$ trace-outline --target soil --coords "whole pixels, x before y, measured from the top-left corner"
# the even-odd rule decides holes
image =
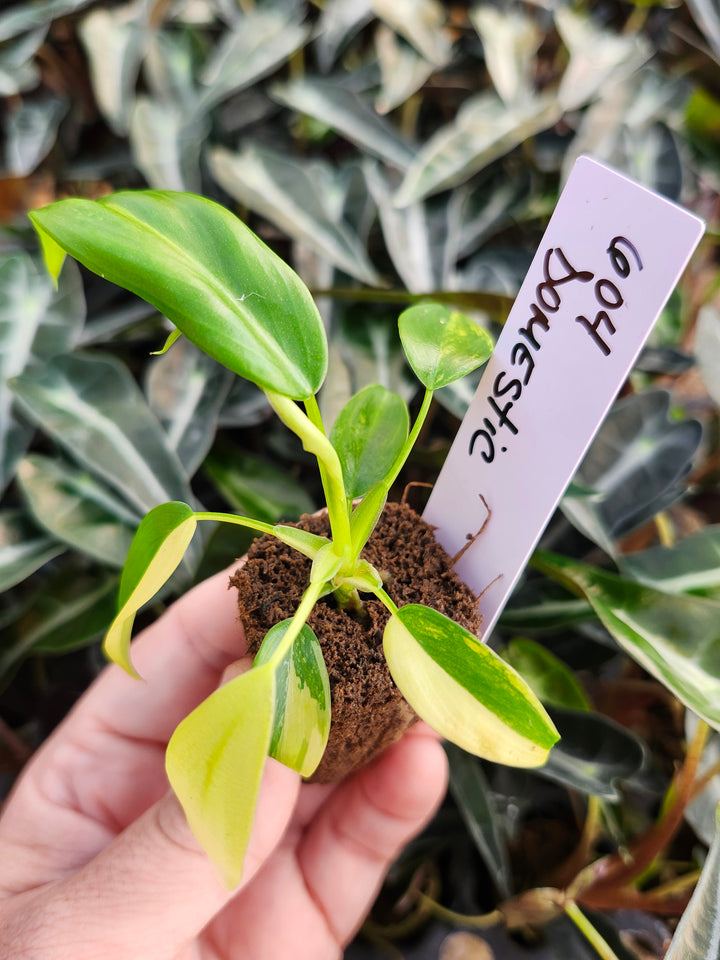
[[[330,595],[318,603],[307,621],[320,641],[329,675],[332,706],[332,725],[326,753],[311,780],[324,783],[335,782],[366,763],[399,738],[418,718],[391,679],[383,654],[381,637],[390,613],[376,598],[365,599],[363,616],[339,609]],[[396,604],[423,603],[454,619],[479,637],[482,619],[478,611],[478,600],[452,569],[451,559],[434,538],[433,529],[406,504],[388,504],[362,554],[383,576],[385,588]],[[254,542],[247,554],[247,561],[230,579],[238,591],[239,613],[252,653],[256,653],[267,631],[274,624],[293,615],[308,581],[311,561],[275,539],[265,535]],[[330,534],[326,516],[303,516],[296,526],[320,535]]]

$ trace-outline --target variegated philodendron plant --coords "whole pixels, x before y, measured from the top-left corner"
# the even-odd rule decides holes
[[[408,361],[426,391],[413,426],[403,398],[379,385],[365,387],[346,404],[328,436],[315,398],[327,370],[327,343],[319,312],[301,279],[228,210],[202,197],[174,192],[121,192],[97,201],[65,199],[32,213],[50,273],[57,279],[66,254],[151,303],[176,326],[169,342],[182,334],[217,361],[262,389],[277,414],[318,460],[332,535],[326,539],[286,525],[271,525],[238,515],[198,512],[180,501],[158,505],[143,518],[130,548],[121,579],[117,614],[104,640],[107,655],[133,674],[130,643],[134,615],[163,585],[181,561],[199,520],[223,521],[272,535],[312,560],[309,582],[294,616],[270,629],[250,670],[216,691],[177,727],[167,748],[166,771],[194,832],[230,887],[239,882],[265,759],[270,756],[309,777],[325,750],[331,718],[329,683],[320,645],[306,621],[317,600],[332,592],[340,605],[360,605],[362,593],[376,596],[391,612],[384,636],[384,651],[393,679],[416,712],[445,737],[474,754],[516,766],[541,766],[559,735],[538,700],[516,672],[468,631],[434,610],[414,603],[397,608],[384,588],[381,576],[361,554],[425,419],[434,392],[480,366],[491,353],[492,343],[486,332],[463,314],[436,303],[414,305],[399,316],[399,332]]]

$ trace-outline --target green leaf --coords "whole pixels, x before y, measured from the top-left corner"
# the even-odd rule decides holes
[[[588,496],[576,495],[563,498],[561,508],[566,517],[582,532],[612,556],[614,552],[613,540],[645,522],[678,498],[684,487],[683,482],[702,437],[702,427],[698,421],[691,419],[676,420],[671,417],[670,395],[667,391],[654,389],[632,395],[616,403],[602,425],[575,476],[574,488],[592,491]]]
[[[22,510],[7,509],[0,512],[0,593],[21,582],[52,559],[65,551],[65,546],[38,529]]]
[[[336,551],[336,547],[334,543],[329,543],[322,547],[316,554],[313,559],[310,575],[309,582],[313,584],[324,584],[331,580],[338,572],[343,562],[343,557],[338,555]]]
[[[192,509],[184,503],[172,502],[158,505],[146,515],[140,524],[131,545],[122,575],[118,599],[118,612],[106,635],[104,648],[107,655],[132,675],[137,676],[131,662],[129,652],[131,635],[134,618],[138,610],[153,597],[169,578],[182,559],[195,530],[196,522]]]
[[[13,388],[23,411],[69,452],[72,457],[113,488],[141,513],[168,499],[190,499],[192,494],[176,456],[169,449],[162,430],[127,368],[120,362],[109,356],[73,354],[54,359],[43,366],[28,370],[13,381]]]
[[[718,955],[718,944],[720,940],[720,828],[720,807],[718,807],[715,824],[715,837],[705,862],[701,876],[690,901],[680,920],[665,956],[665,960],[714,960]]]
[[[375,109],[382,115],[387,114],[404,103],[414,94],[423,87],[437,67],[397,36],[395,32],[385,25],[380,25],[375,32],[375,50],[381,75],[381,86],[375,100]]]
[[[670,547],[660,546],[643,551],[618,557],[618,561],[624,574],[647,585],[671,593],[692,593],[720,599],[720,525],[711,525],[689,536]]]
[[[89,474],[70,465],[38,454],[30,454],[20,463],[17,476],[20,487],[31,511],[38,523],[57,539],[107,565],[118,568],[123,566],[135,531],[141,517],[132,511],[105,486]]]
[[[232,29],[224,33],[205,66],[200,77],[201,85],[195,111],[207,115],[212,107],[230,95],[253,84],[286,62],[296,50],[302,47],[310,38],[310,27],[298,22],[299,17],[294,5],[269,4],[253,7],[251,11],[240,17]]]
[[[150,186],[159,190],[196,191],[201,185],[200,162],[200,151],[209,131],[209,122],[207,116],[189,112],[184,104],[141,95],[136,98],[130,121],[129,139],[133,150],[135,164],[141,171]]]
[[[716,729],[720,729],[720,602],[692,596],[666,593],[590,566],[550,553],[538,550],[533,557],[533,565],[562,584],[568,589],[583,596],[589,601],[598,617],[620,646],[647,671],[658,679],[679,699]]]
[[[251,456],[238,448],[221,444],[205,458],[203,468],[233,509],[249,517],[271,523],[277,523],[280,519],[295,520],[302,514],[312,512],[315,508],[313,501],[294,475],[274,463]]]
[[[142,4],[137,6],[125,5],[112,9],[93,9],[79,24],[79,33],[89,64],[93,94],[98,107],[112,131],[118,136],[127,135],[129,118],[135,99],[136,83],[146,48],[148,34],[153,33],[149,21],[150,6]]]
[[[533,767],[543,764],[558,734],[539,701],[519,675],[491,650],[458,624],[433,609],[414,604],[402,607],[389,620],[384,633],[384,650],[391,674],[404,696],[419,715],[444,737],[471,753],[507,765]]]
[[[617,802],[622,798],[617,782],[627,780],[639,771],[644,761],[644,749],[642,743],[626,729],[608,718],[590,712],[551,707],[549,712],[560,734],[560,740],[551,750],[547,763],[537,772],[543,777],[588,795],[597,796],[612,802]]]
[[[183,807],[192,832],[220,873],[228,889],[234,888],[240,881],[263,771],[273,729],[275,690],[274,672],[270,666],[253,669],[229,682],[216,691],[179,724],[169,742],[166,755],[166,770],[171,785]]]
[[[486,65],[496,91],[509,108],[532,95],[534,84],[535,55],[543,38],[538,22],[519,9],[498,9],[487,3],[471,10],[470,18],[481,39]]]
[[[507,846],[504,841],[491,790],[478,760],[452,744],[446,743],[445,748],[449,761],[450,776],[449,781],[450,791],[470,835],[487,867],[501,897],[506,900],[512,893],[512,876]]]
[[[169,352],[152,361],[147,373],[145,389],[150,407],[160,420],[165,430],[168,446],[175,451],[188,477],[193,476],[203,462],[214,441],[220,412],[234,378],[232,374],[188,341],[181,337]]]
[[[0,95],[4,97],[13,96],[24,91],[37,87],[39,80],[40,72],[34,58],[38,50],[44,42],[48,28],[46,24],[28,32],[9,43],[3,43],[0,38]],[[0,19],[0,36],[2,31],[2,23]]]
[[[590,703],[575,675],[565,664],[539,643],[525,638],[516,638],[511,641],[502,655],[505,660],[521,675],[544,704],[557,706],[581,711],[590,709]]]
[[[28,4],[22,4],[7,11],[0,15],[0,42],[13,37],[34,27],[45,26],[54,19],[79,10],[88,5],[92,0],[39,0],[39,2]]]
[[[373,286],[381,286],[381,279],[369,259],[362,241],[342,217],[343,194],[336,173],[330,165],[322,161],[301,162],[257,144],[247,143],[240,153],[232,153],[221,146],[208,152],[209,165],[215,179],[231,196],[271,221],[292,238],[306,244],[319,255],[351,276]]]
[[[375,14],[406,39],[416,50],[437,67],[442,67],[449,61],[451,54],[451,39],[445,28],[447,15],[445,6],[435,0],[369,0]]]
[[[303,78],[286,84],[272,86],[270,93],[273,99],[302,114],[312,116],[355,144],[363,151],[397,167],[404,170],[412,160],[415,148],[400,136],[393,125],[379,115],[371,104],[353,91],[346,89],[335,80]]]
[[[5,150],[8,173],[15,177],[27,176],[35,170],[55,143],[59,126],[68,109],[68,105],[66,101],[53,97],[44,97],[32,100],[25,100],[19,108],[11,113],[6,119],[6,141]]]
[[[143,297],[165,315],[192,343],[236,373],[276,393],[302,400],[315,393],[324,379],[327,357],[325,334],[319,314],[303,282],[239,220],[217,203],[190,194],[156,191],[121,192],[97,201],[69,198],[29,214],[41,235],[48,236],[91,270]]]
[[[77,557],[75,561],[65,562],[56,575],[45,581],[29,600],[28,604],[12,627],[5,627],[0,655],[0,689],[5,687],[11,680],[17,667],[27,656],[38,653],[59,654],[85,646],[101,638],[113,617],[115,595],[118,581],[117,576],[90,572]]]
[[[17,463],[26,450],[33,432],[32,426],[15,415],[13,394],[8,382],[28,368],[41,366],[52,357],[70,350],[78,342],[85,314],[85,304],[81,279],[76,266],[64,271],[57,291],[53,291],[52,282],[28,254],[15,253],[0,258],[0,490],[4,489],[12,478]]]
[[[483,93],[471,97],[464,102],[455,119],[430,137],[417,153],[395,198],[398,205],[403,206],[467,181],[471,176],[534,135],[553,126],[564,113],[553,92],[535,96],[509,109],[495,94]]]
[[[336,419],[330,438],[340,458],[347,496],[352,499],[362,496],[387,475],[407,440],[409,429],[409,413],[403,397],[377,384],[366,387],[349,400]]]
[[[288,652],[275,668],[275,707],[272,738],[268,754],[306,777],[311,776],[322,759],[330,732],[331,708],[329,679],[319,641],[310,627],[305,624]],[[255,659],[255,667],[266,664],[282,641],[292,620],[288,619],[273,626],[266,635]]]
[[[558,93],[558,98],[564,110],[576,109],[613,81],[632,74],[652,55],[651,46],[640,33],[634,31],[624,34],[611,31],[597,25],[595,20],[569,8],[558,8],[554,13],[555,22],[563,42],[570,51],[570,61],[564,72]]]
[[[398,321],[401,340],[410,365],[418,378],[426,388],[434,390],[456,381],[485,362],[492,353],[493,343],[489,334],[469,317],[444,305],[436,303],[421,303],[411,307],[401,313]]]
[[[310,559],[314,559],[319,550],[331,543],[329,539],[295,527],[280,525],[276,525],[273,529],[273,535],[284,543]]]

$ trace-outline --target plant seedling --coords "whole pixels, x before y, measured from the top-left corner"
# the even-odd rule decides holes
[[[542,764],[559,736],[537,698],[514,670],[466,629],[429,607],[412,603],[398,608],[362,552],[425,420],[435,390],[462,377],[486,361],[493,348],[488,334],[465,315],[435,303],[418,304],[401,313],[398,329],[409,364],[426,390],[413,426],[404,399],[378,384],[364,388],[345,405],[328,437],[316,398],[327,370],[327,343],[319,312],[301,279],[228,210],[199,196],[168,191],[121,192],[97,201],[66,199],[31,213],[50,272],[57,281],[66,254],[151,303],[175,325],[171,340],[181,334],[235,373],[260,386],[280,419],[318,460],[331,534],[326,538],[286,525],[273,525],[237,515],[196,511],[180,501],[158,505],[143,518],[131,545],[121,578],[117,614],[105,638],[105,653],[136,677],[129,650],[134,616],[164,584],[181,561],[199,520],[225,521],[272,535],[312,560],[310,579],[294,616],[270,628],[250,670],[216,691],[177,727],[167,748],[166,771],[194,832],[230,888],[239,882],[265,760],[270,755],[307,777],[316,769],[327,743],[331,717],[329,680],[319,641],[306,621],[315,603],[331,593],[340,606],[360,607],[363,593],[376,596],[391,613],[384,635],[384,652],[392,678],[415,711],[445,737],[474,754],[503,763],[530,767]]]

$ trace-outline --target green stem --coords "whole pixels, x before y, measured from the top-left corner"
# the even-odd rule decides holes
[[[357,515],[352,526],[353,538],[350,563],[354,565],[373,530],[391,487],[411,452],[428,414],[434,392],[427,388],[418,415],[406,441],[386,476],[374,486],[355,509]],[[372,498],[377,509],[370,508],[368,498]]]
[[[325,588],[325,582],[309,584],[305,591],[299,605],[285,634],[275,650],[265,663],[272,665],[272,669],[277,669],[289,650],[305,624],[309,615]]]
[[[217,512],[196,512],[194,516],[196,520],[209,520],[230,523],[253,529],[266,534],[274,535],[274,525],[265,522],[236,515]]]
[[[574,901],[569,900],[564,905],[564,909],[567,915],[575,924],[578,929],[585,937],[600,957],[604,960],[618,960],[617,955],[592,924]]]
[[[305,409],[309,420],[320,432],[323,436],[327,436],[318,404],[315,396],[312,395],[304,401]],[[332,496],[332,485],[326,467],[322,461],[318,459],[318,465],[326,503],[330,503]],[[345,502],[347,506],[347,497],[345,497]],[[345,492],[343,482],[343,493]]]
[[[413,448],[429,411],[434,392],[433,390],[426,388],[420,410],[406,441],[394,462],[385,480],[385,487],[388,492],[395,481]]]
[[[383,588],[378,588],[377,590],[373,591],[375,596],[379,599],[393,616],[398,614],[398,608],[390,597]]]
[[[301,439],[304,448],[315,455],[325,476],[328,513],[334,540],[340,553],[351,546],[350,524],[341,465],[337,453],[322,429],[315,424],[293,400],[265,389],[266,396],[283,423]]]

